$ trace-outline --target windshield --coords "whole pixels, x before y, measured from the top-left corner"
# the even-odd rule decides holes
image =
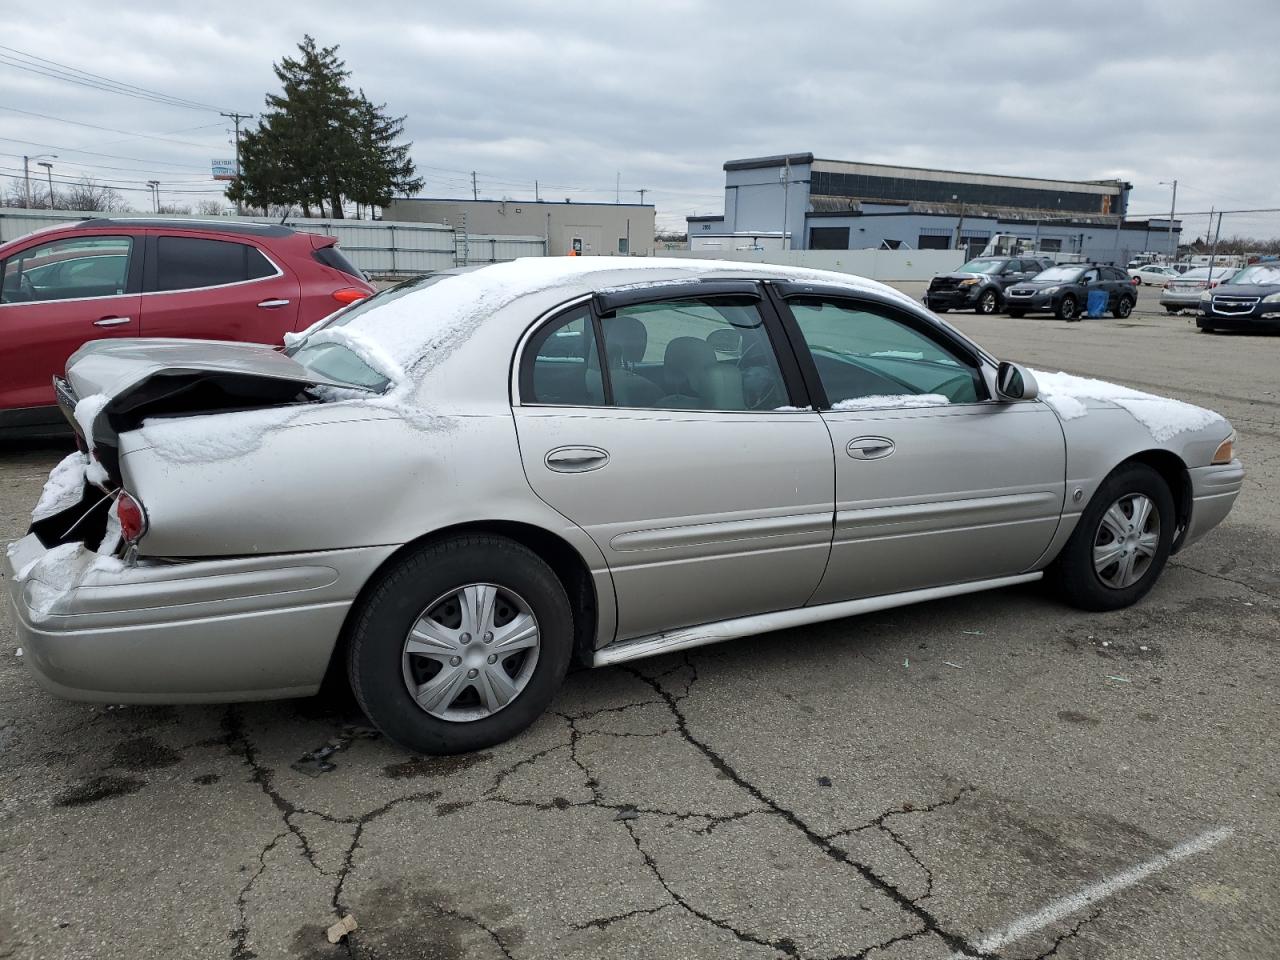
[[[1219,266],[1212,267],[1214,268],[1201,267],[1190,270],[1181,275],[1181,279],[1192,280],[1223,279],[1234,272],[1234,268]]]
[[[1034,281],[1052,281],[1065,282],[1074,280],[1082,273],[1082,268],[1075,266],[1054,266],[1043,271],[1034,277]]]
[[[1272,285],[1280,285],[1280,264],[1275,265],[1256,265],[1245,268],[1230,280],[1232,284]]]
[[[959,268],[957,272],[967,273],[986,274],[995,273],[1002,265],[1005,261],[998,259],[976,259],[966,263]]]

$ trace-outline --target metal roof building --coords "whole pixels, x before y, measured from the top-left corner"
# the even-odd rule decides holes
[[[743,249],[859,249],[876,247],[980,250],[996,234],[1023,236],[1044,251],[1076,254],[1103,261],[1120,261],[1148,248],[1161,250],[1178,239],[1180,224],[1175,221],[1170,236],[1168,220],[1126,219],[1130,184],[1121,180],[1058,180],[822,159],[808,152],[726,161],[724,214],[688,218],[690,249],[705,251]]]

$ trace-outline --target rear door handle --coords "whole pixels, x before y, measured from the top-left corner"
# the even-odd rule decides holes
[[[549,470],[565,473],[581,473],[598,469],[606,465],[609,459],[608,452],[598,447],[584,446],[567,446],[554,449],[546,454],[545,463]]]
[[[257,306],[264,309],[273,309],[283,307],[289,305],[291,301],[288,299],[266,299],[258,303]]]
[[[110,327],[131,323],[131,317],[121,317],[107,316],[94,321],[94,326],[105,327]]]
[[[880,459],[891,455],[895,449],[895,445],[893,441],[887,438],[879,437],[861,437],[849,441],[846,447],[846,451],[849,456],[856,459],[869,460]]]

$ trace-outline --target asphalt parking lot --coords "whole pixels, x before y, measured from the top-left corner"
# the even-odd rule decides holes
[[[948,316],[1001,357],[1124,383],[1212,407],[1233,420],[1250,478],[1228,522],[1174,560],[1150,596],[1130,611],[1091,616],[1062,607],[1033,585],[800,629],[570,677],[554,709],[521,738],[481,754],[436,760],[412,757],[375,735],[349,704],[326,699],[219,707],[107,707],[57,702],[39,690],[18,659],[7,609],[0,628],[0,958],[323,958],[866,957],[870,960],[941,960],[955,955],[1172,960],[1280,955],[1280,707],[1280,507],[1280,337],[1197,334],[1190,316],[1167,317],[1148,288],[1133,317],[1064,324],[1052,319]],[[19,536],[59,445],[0,447],[0,540]],[[360,925],[345,943],[331,947],[322,931],[347,912]],[[298,762],[329,745],[326,764]]]

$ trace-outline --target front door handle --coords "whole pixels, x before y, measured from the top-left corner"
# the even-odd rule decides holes
[[[567,446],[554,449],[546,454],[545,463],[549,470],[564,473],[582,473],[598,469],[606,465],[609,459],[608,452],[598,447],[586,446]]]
[[[895,449],[895,445],[892,440],[882,437],[862,437],[850,440],[846,447],[846,451],[849,456],[856,459],[869,460],[880,459],[891,455]]]
[[[274,309],[283,307],[289,305],[291,301],[288,299],[266,299],[258,303],[257,306],[264,309]]]
[[[131,323],[131,317],[107,316],[94,321],[94,326],[105,327],[110,327]]]

